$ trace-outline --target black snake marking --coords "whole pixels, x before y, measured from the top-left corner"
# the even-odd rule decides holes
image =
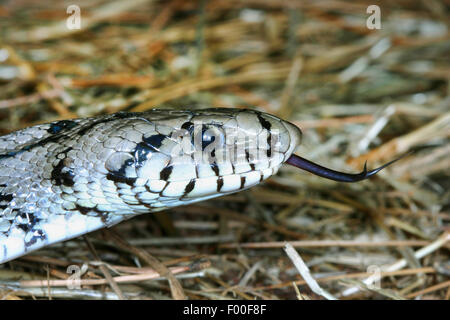
[[[219,108],[190,111],[156,109],[141,113],[120,112],[115,114],[89,118],[59,121],[31,127],[0,137],[0,264],[51,244],[73,238],[100,228],[110,226],[139,214],[158,211],[228,194],[252,187],[276,173],[281,165],[285,162],[331,179],[350,182],[363,179],[381,170],[365,171],[358,175],[345,174],[321,167],[291,153],[301,141],[301,131],[294,125],[269,114],[252,110]]]

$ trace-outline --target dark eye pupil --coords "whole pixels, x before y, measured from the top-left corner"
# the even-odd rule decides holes
[[[212,136],[205,132],[203,132],[202,137],[202,148],[203,150],[214,141],[215,141],[215,136]]]

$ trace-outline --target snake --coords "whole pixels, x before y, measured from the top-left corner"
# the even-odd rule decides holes
[[[124,111],[95,117],[61,120],[29,127],[0,136],[0,264],[14,259],[46,246],[80,236],[98,229],[111,226],[140,214],[159,211],[237,192],[254,186],[274,175],[284,163],[303,169],[325,178],[345,182],[356,182],[372,176],[392,162],[370,171],[365,166],[361,173],[354,174],[339,172],[321,166],[292,153],[301,142],[302,132],[296,125],[270,114],[252,109],[211,108],[194,110],[158,109],[137,113]]]

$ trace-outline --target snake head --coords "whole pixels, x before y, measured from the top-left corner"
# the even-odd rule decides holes
[[[267,170],[274,174],[281,164],[287,160],[301,140],[301,133],[300,129],[288,122],[266,113],[251,110],[233,109],[208,109],[199,111],[187,122],[180,125],[179,138],[184,138],[181,144],[183,148],[181,154],[176,155],[175,159],[181,159],[187,154],[194,159],[196,166],[213,168],[213,172],[207,173],[203,172],[199,175],[203,177],[214,176],[222,176]],[[181,149],[173,148],[172,151]]]
[[[130,114],[124,119],[119,119],[103,137],[105,141],[101,144],[112,150],[101,153],[109,157],[104,160],[108,188],[117,188],[119,196],[126,204],[133,207],[133,212],[153,211],[212,198],[249,188],[274,175],[285,162],[323,177],[339,181],[353,182],[364,179],[376,173],[384,167],[369,171],[365,170],[359,174],[346,174],[320,166],[293,154],[294,149],[300,144],[302,132],[295,125],[271,115],[253,110],[231,109],[203,109],[194,111],[154,110],[138,114]]]
[[[136,202],[132,197],[136,198],[140,205],[144,204],[154,210],[167,207],[194,202],[235,192],[252,187],[276,173],[281,166],[291,155],[301,138],[301,131],[295,126],[274,116],[253,110],[231,109],[205,109],[193,111],[155,110],[139,114],[137,119],[122,121],[124,128],[116,127],[111,134],[115,140],[119,136],[128,141],[121,141],[120,145],[127,147],[110,154],[105,161],[108,179],[115,182],[121,188],[127,189],[129,184],[132,190],[119,190],[119,193],[130,193],[124,196],[131,203]]]

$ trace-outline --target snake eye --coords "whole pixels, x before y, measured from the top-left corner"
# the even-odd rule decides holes
[[[215,145],[219,145],[223,144],[224,140],[224,134],[221,129],[214,125],[202,125],[201,128],[196,134],[195,130],[193,136],[192,134],[193,143],[196,147],[201,145],[201,151],[205,151],[206,148],[214,143]]]
[[[215,141],[216,137],[214,134],[213,130],[210,130],[208,127],[204,126],[203,125],[202,132],[202,151],[204,151],[206,147]]]

